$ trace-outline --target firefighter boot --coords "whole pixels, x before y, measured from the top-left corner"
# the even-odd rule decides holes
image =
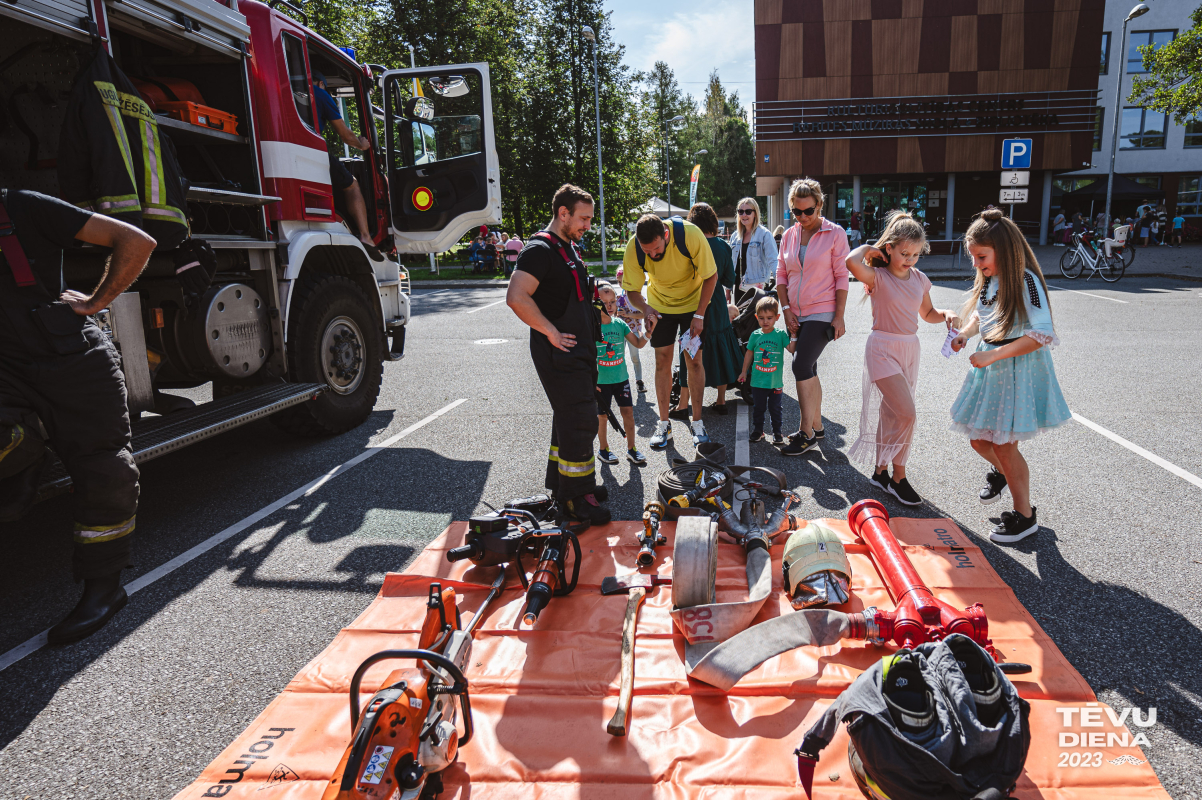
[[[74,609],[59,623],[50,629],[47,640],[51,644],[65,644],[74,642],[91,635],[101,628],[119,611],[125,606],[128,596],[120,581],[120,570],[98,578],[85,578],[83,594]]]

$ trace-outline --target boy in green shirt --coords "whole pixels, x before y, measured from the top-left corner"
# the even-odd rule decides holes
[[[754,401],[753,428],[748,441],[755,442],[765,439],[764,428],[765,411],[770,412],[773,429],[773,444],[779,446],[785,442],[781,432],[783,384],[784,352],[794,353],[796,340],[790,337],[787,331],[774,327],[779,318],[779,303],[775,297],[768,296],[761,299],[756,305],[756,316],[761,328],[750,335],[742,372],[737,380],[742,383],[747,380],[749,370],[751,375],[751,389]]]
[[[641,350],[647,340],[634,334],[626,322],[616,316],[617,308],[617,295],[608,283],[600,282],[597,290],[604,309],[602,313],[602,342],[597,342],[598,383],[597,387],[599,459],[606,464],[616,464],[620,460],[608,449],[607,432],[607,414],[612,400],[616,399],[626,432],[628,448],[627,459],[637,466],[646,466],[646,457],[638,451],[636,445],[632,398],[625,359],[626,342]]]

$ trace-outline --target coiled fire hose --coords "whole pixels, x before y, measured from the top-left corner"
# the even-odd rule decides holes
[[[721,464],[725,459],[725,447],[705,442],[701,447],[708,456],[703,456],[692,462],[677,460],[676,464],[660,474],[657,479],[658,500],[665,505],[667,519],[675,520],[685,508],[670,502],[675,498],[680,497],[698,488],[700,480],[722,479],[717,495],[729,504],[733,493],[733,482],[731,472]],[[685,513],[694,514],[709,513],[696,509]]]

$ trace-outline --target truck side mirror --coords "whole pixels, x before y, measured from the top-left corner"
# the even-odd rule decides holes
[[[427,98],[418,96],[411,98],[405,102],[405,116],[410,119],[417,119],[429,121],[433,119],[434,115],[434,104]]]
[[[429,78],[427,82],[431,89],[438,95],[442,97],[452,98],[464,96],[469,93],[469,88],[465,79],[461,76],[438,76]]]

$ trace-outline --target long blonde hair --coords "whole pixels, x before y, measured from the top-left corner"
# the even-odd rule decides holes
[[[736,229],[739,235],[740,241],[746,241],[751,234],[757,229],[760,224],[761,213],[757,200],[753,197],[744,197],[737,202],[735,206],[736,210]],[[749,203],[754,211],[754,222],[751,223],[746,231],[744,231],[742,218],[738,216],[737,211],[739,207]]]
[[[1044,297],[1048,296],[1047,284],[1037,260],[1029,244],[1015,223],[1004,215],[1001,209],[991,208],[981,213],[970,226],[965,235],[965,246],[973,245],[993,249],[998,285],[996,305],[986,320],[981,320],[981,328],[989,327],[994,340],[1005,339],[1016,322],[1026,317],[1024,302],[1025,272],[1029,270],[1034,273],[1044,290]],[[977,269],[974,284],[960,314],[966,320],[975,308],[987,280],[981,271]]]
[[[890,256],[886,251],[886,247],[893,247],[906,242],[913,242],[921,245],[921,254],[927,254],[931,251],[922,223],[907,211],[895,210],[887,214],[885,227],[874,245],[878,249]],[[887,268],[889,262],[874,257],[870,265],[875,268]],[[860,302],[862,303],[870,296],[866,291]]]

